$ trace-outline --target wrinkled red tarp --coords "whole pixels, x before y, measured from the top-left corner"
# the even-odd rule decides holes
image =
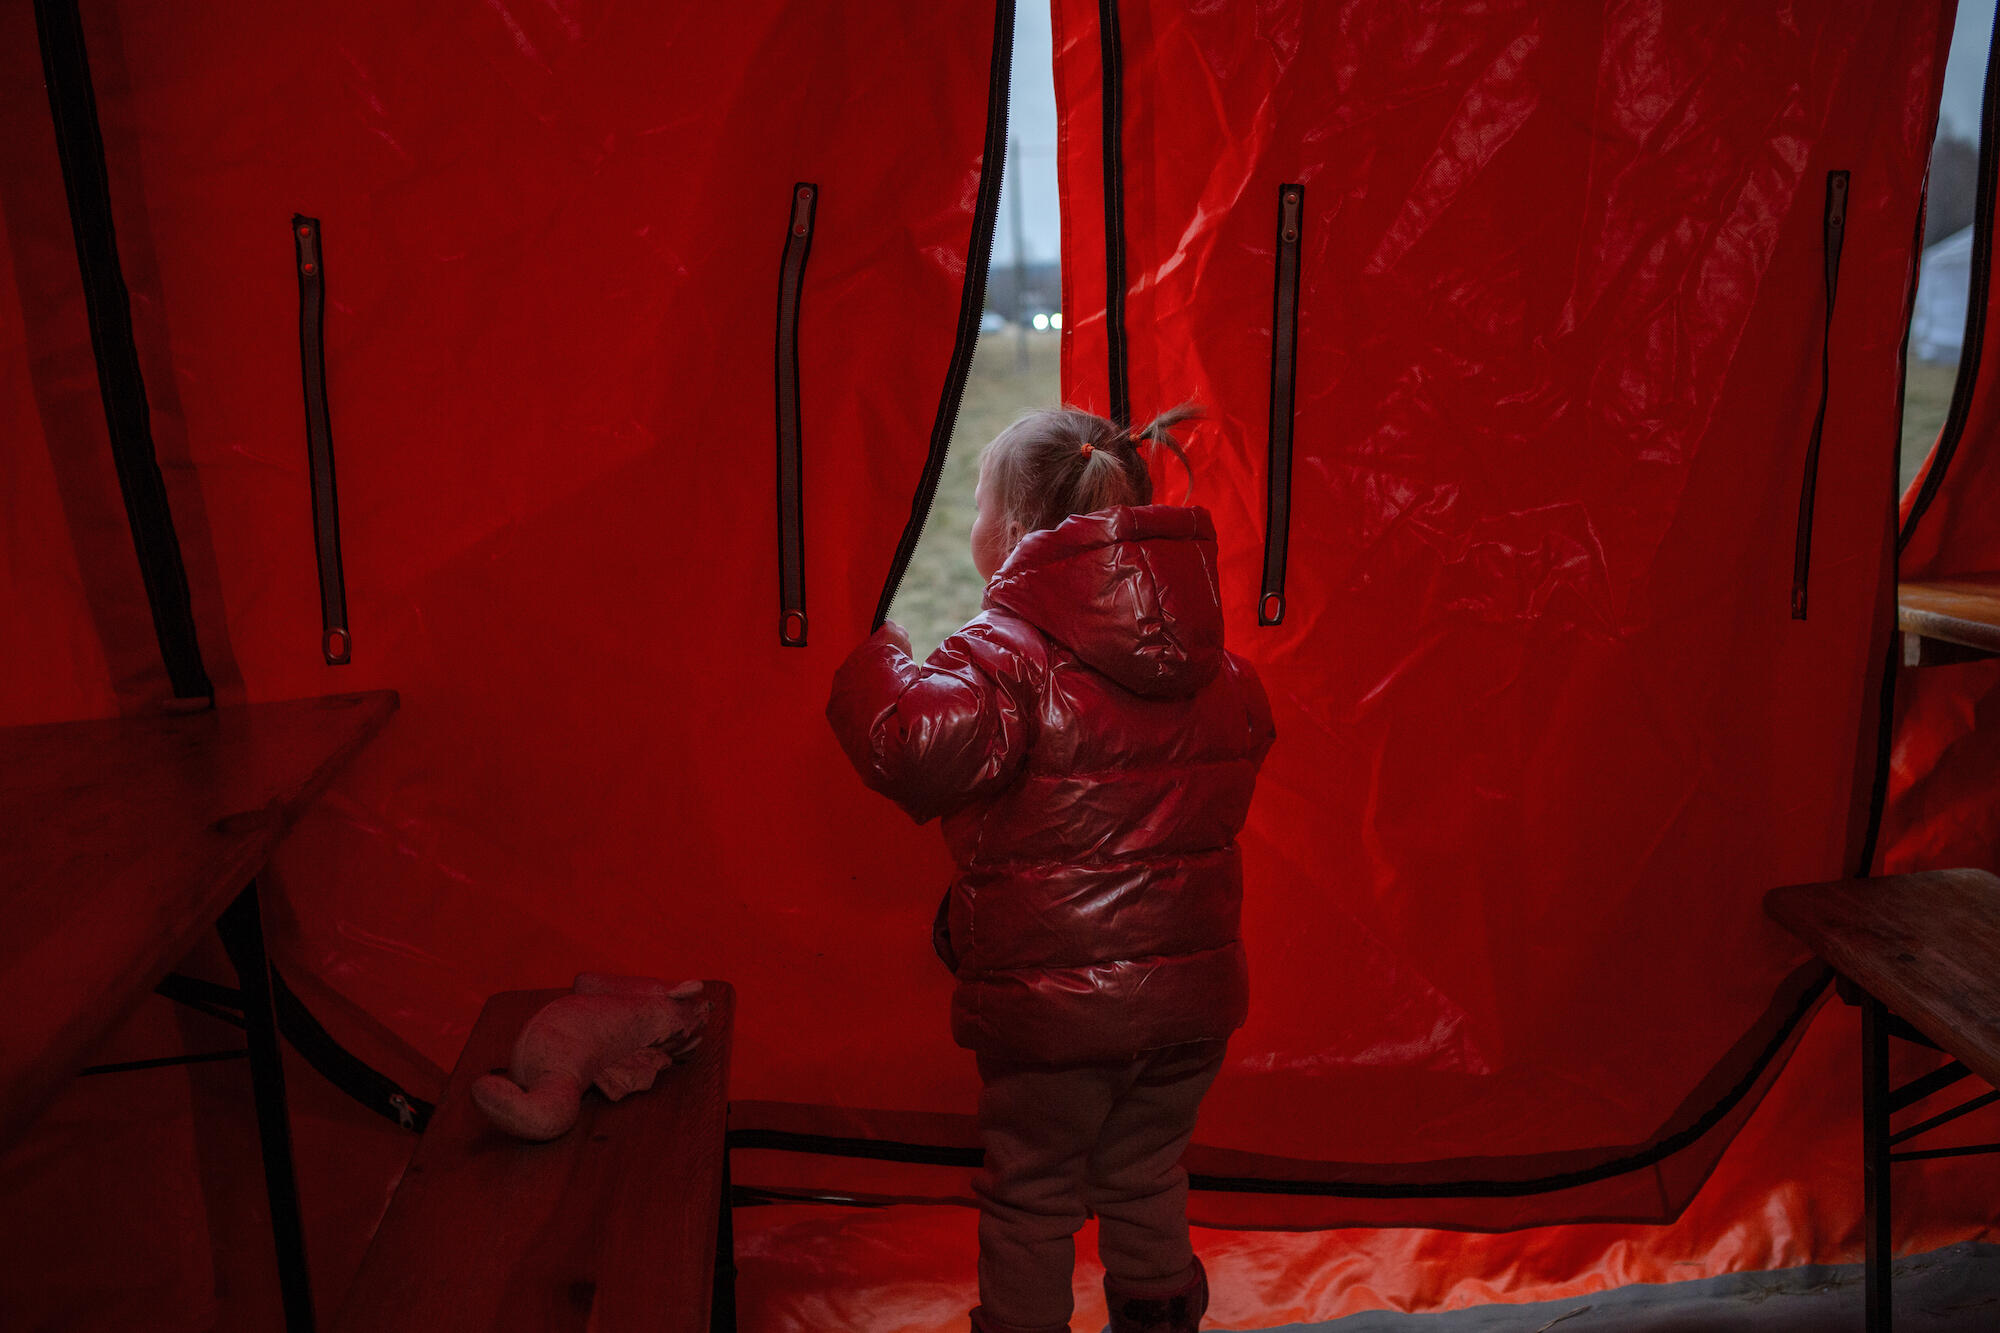
[[[1127,324],[1137,410],[1202,400],[1196,495],[1218,518],[1231,635],[1270,682],[1281,731],[1245,840],[1255,1010],[1203,1122],[1203,1147],[1253,1174],[1416,1180],[1590,1167],[1695,1122],[1763,1053],[1804,954],[1758,910],[1765,887],[1849,873],[1860,855],[1887,629],[1899,344],[1949,16],[1929,5],[1695,6],[1656,16],[1527,3],[1421,16],[1401,5],[1213,7],[1121,4]],[[774,1124],[950,1137],[974,1086],[925,939],[944,851],[852,780],[819,715],[832,665],[866,629],[924,457],[958,314],[987,109],[992,10],[896,4],[849,13],[770,3],[706,10],[228,6],[195,23],[128,3],[85,7],[123,263],[205,657],[227,700],[394,686],[402,713],[290,840],[267,882],[282,905],[281,962],[324,989],[329,1022],[365,1056],[408,1069],[449,1064],[485,994],[596,968],[733,978],[744,997],[734,1092]],[[1480,1227],[1690,1211],[1672,1228],[1598,1224],[1488,1238],[1422,1231],[1231,1237],[1230,1320],[1254,1326],[1384,1304],[1421,1308],[1732,1268],[1852,1256],[1858,1234],[1848,1010],[1825,1011],[1741,1137],[1760,1090],[1653,1170],[1523,1199],[1367,1200],[1203,1194],[1202,1217],[1241,1226],[1391,1221]],[[19,321],[0,320],[6,456],[7,722],[137,709],[165,692],[110,470],[29,19],[15,8],[6,31],[4,219]],[[816,1327],[889,1279],[939,1328],[965,1308],[967,1213],[745,1210],[747,1327]],[[1098,7],[1057,0],[1069,395],[1106,402]],[[777,647],[771,474],[773,293],[793,182],[821,186],[801,327],[810,648]],[[298,381],[291,212],[323,219],[329,298],[326,333],[355,665],[321,665]],[[1288,617],[1256,629],[1277,184],[1307,185]],[[1821,201],[1828,170],[1852,171],[1807,621],[1788,617],[1793,534],[1823,326]],[[394,1169],[373,1127],[328,1107],[311,1124],[368,1167],[308,1178],[325,1302]],[[784,1154],[745,1154],[738,1181],[949,1197],[963,1176]],[[1993,1220],[1975,1171],[1911,1168],[1898,1181],[1907,1245],[1972,1235]],[[69,1287],[202,1294],[200,1246],[129,1243]],[[242,1176],[209,1156],[126,1190],[241,1212]],[[8,1158],[15,1197],[49,1196],[63,1177],[55,1137]],[[91,1091],[109,1123],[160,1112],[136,1092]],[[62,1274],[22,1263],[46,1303]],[[1977,480],[1973,435],[1949,492]],[[836,1227],[862,1255],[815,1248]],[[1903,786],[1931,771],[1904,746]]]
[[[1119,5],[1125,82],[1122,193],[1134,412],[1192,396],[1216,408],[1196,491],[1219,515],[1225,593],[1247,650],[1275,682],[1280,733],[1245,840],[1258,1001],[1203,1136],[1303,1158],[1390,1162],[1613,1149],[1653,1139],[1704,1075],[1742,1061],[1730,1042],[1760,1027],[1802,950],[1761,914],[1766,887],[1851,873],[1864,839],[1888,609],[1900,343],[1911,293],[1912,244],[1947,25],[1931,7],[1853,5],[1802,16],[1774,6],[1602,14],[1529,3],[1441,17],[1395,5],[1228,10],[1160,3]],[[1272,276],[1281,182],[1305,186],[1289,612],[1282,626],[1252,629],[1263,532]],[[1106,403],[1101,147],[1089,131],[1065,138],[1070,392]],[[1824,333],[1823,203],[1832,170],[1852,172],[1815,519],[1809,619],[1789,615],[1796,521]],[[1058,4],[1059,92],[1077,127],[1097,106],[1098,6]]]

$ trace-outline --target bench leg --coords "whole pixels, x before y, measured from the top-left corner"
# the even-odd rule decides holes
[[[1891,1273],[1892,1247],[1890,1198],[1890,1094],[1888,1065],[1889,1019],[1883,1004],[1871,996],[1862,998],[1865,1259],[1864,1276],[1865,1327],[1868,1333],[1892,1333]]]
[[[254,879],[221,916],[217,926],[240,981],[252,1084],[287,1333],[312,1333],[315,1323],[292,1150],[281,1055],[272,1006],[270,981],[256,885]]]
[[[723,1152],[723,1164],[710,1325],[711,1333],[736,1333],[737,1323],[733,1226],[733,1207],[729,1149],[725,1146]]]

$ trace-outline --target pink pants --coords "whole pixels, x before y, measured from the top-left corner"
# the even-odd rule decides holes
[[[1072,1066],[1029,1065],[978,1057],[982,1088],[978,1114],[986,1164],[973,1180],[981,1204],[979,1278],[983,1326],[1032,1333],[1067,1331],[1072,1311],[1073,1239],[1090,1210],[1099,1218],[1099,1251],[1111,1279],[1135,1294],[1173,1291],[1187,1282],[1194,1263],[1185,1213],[1188,1176],[1179,1163],[1193,1132],[1199,1103],[1220,1070],[1225,1042],[1209,1041],[1164,1048],[1125,1063]]]

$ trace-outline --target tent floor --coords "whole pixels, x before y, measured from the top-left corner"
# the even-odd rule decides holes
[[[1615,1329],[1623,1333],[1811,1333],[1862,1328],[1862,1273],[1860,1264],[1741,1273],[1673,1284],[1635,1285],[1572,1299],[1520,1305],[1488,1305],[1440,1314],[1365,1313],[1325,1323],[1288,1325],[1269,1333],[1508,1333],[1576,1333]],[[2000,1245],[1967,1242],[1898,1260],[1894,1269],[1894,1311],[1897,1333],[1972,1333],[2000,1327]]]

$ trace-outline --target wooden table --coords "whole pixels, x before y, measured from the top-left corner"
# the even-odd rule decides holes
[[[493,1128],[469,1098],[469,1086],[480,1074],[505,1071],[516,1037],[531,1015],[566,990],[506,991],[489,1000],[462,1051],[447,1090],[373,1239],[336,1322],[336,1333],[470,1333],[649,1330],[658,1333],[709,1333],[713,1292],[717,1327],[734,1327],[728,1188],[724,1139],[734,991],[724,982],[707,981],[704,992],[713,1005],[701,1044],[690,1061],[662,1071],[652,1089],[612,1103],[588,1091],[576,1126],[547,1144],[520,1142]]]
[[[2000,653],[2000,573],[1983,573],[1936,581],[1904,583],[1898,586],[1898,627],[1903,635],[1903,665],[1928,666],[1983,659]]]
[[[284,832],[352,756],[383,727],[398,703],[394,692],[379,691],[139,718],[0,728],[0,1011],[9,1014],[9,1037],[0,1054],[0,1142],[16,1139],[60,1088],[83,1068],[93,1048],[210,928],[218,926],[241,977],[241,999],[289,1328],[310,1328],[313,1322],[255,879]]]
[[[1999,1090],[1982,1094],[1892,1133],[1891,1116],[1971,1074],[2000,1090],[2000,877],[1976,870],[1947,870],[1894,877],[1849,880],[1776,889],[1765,897],[1766,911],[1830,964],[1860,999],[1863,1021],[1863,1120],[1866,1233],[1865,1300],[1868,1333],[1889,1333],[1892,1323],[1890,1288],[1890,1165],[1896,1161],[2000,1151],[2000,1143],[1895,1152],[1892,1147],[2000,1098]],[[1888,1080],[1888,1042],[1891,1035],[1932,1047],[1953,1058],[1941,1068],[1892,1090]]]

